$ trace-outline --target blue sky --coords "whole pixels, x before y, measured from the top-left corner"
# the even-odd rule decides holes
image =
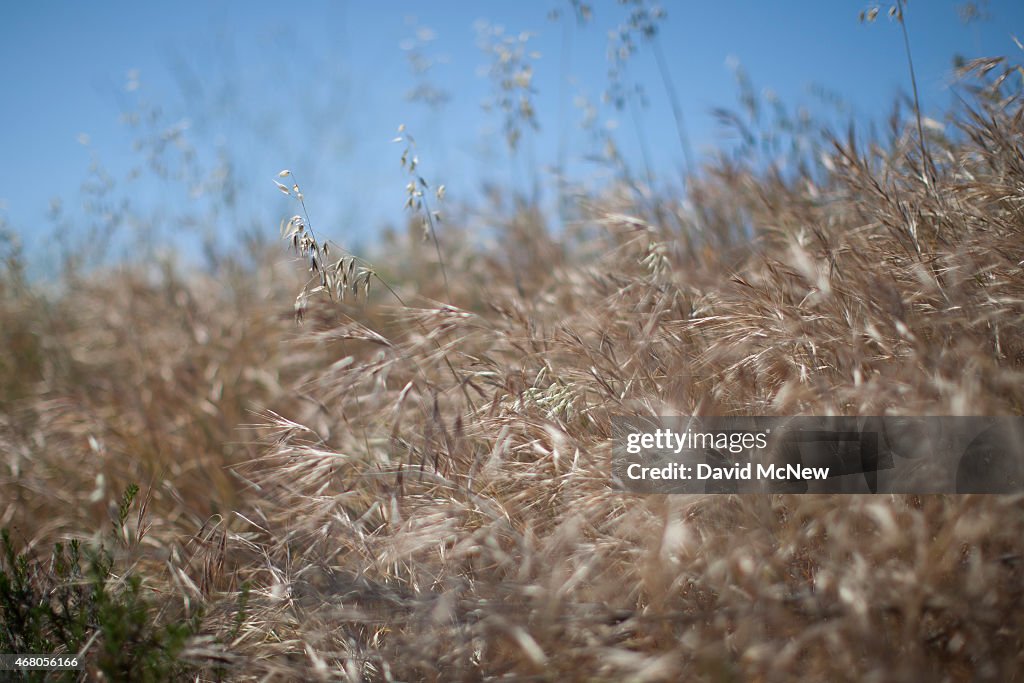
[[[0,214],[35,249],[57,230],[76,231],[126,207],[141,225],[164,216],[152,239],[173,241],[190,219],[212,222],[223,235],[243,229],[275,231],[278,218],[294,211],[269,182],[280,168],[292,168],[303,185],[314,223],[341,242],[367,242],[383,224],[401,222],[405,179],[398,163],[401,147],[390,142],[401,122],[417,134],[424,175],[447,186],[453,202],[475,197],[484,179],[526,190],[532,181],[551,187],[550,167],[563,149],[570,173],[582,179],[601,172],[583,159],[596,150],[592,137],[580,129],[582,96],[597,106],[595,126],[613,133],[630,163],[641,165],[641,152],[632,115],[599,103],[607,84],[608,32],[624,20],[626,9],[613,2],[595,2],[593,20],[585,26],[547,16],[568,2],[477,3],[463,2],[312,2],[64,3],[40,2],[9,5],[0,28],[0,79],[5,105],[0,110]],[[896,93],[910,88],[898,26],[881,18],[872,26],[857,22],[865,2],[722,0],[714,3],[668,2],[659,38],[698,154],[723,144],[722,130],[710,113],[715,106],[735,106],[737,90],[729,64],[741,63],[759,92],[769,89],[788,105],[826,109],[809,91],[816,85],[843,96],[859,120],[884,117]],[[989,18],[966,26],[957,15],[958,2],[914,0],[908,4],[907,21],[925,109],[939,114],[948,101],[952,55],[1022,57],[1010,35],[1024,36],[1024,3],[1000,0],[982,4]],[[500,113],[480,107],[492,91],[479,42],[480,19],[510,35],[531,32],[525,48],[540,55],[531,60],[539,132],[526,134],[514,160],[504,148]],[[642,45],[628,66],[631,79],[644,85],[650,103],[635,112],[658,177],[669,178],[682,161],[670,107],[649,46]],[[428,77],[451,98],[436,110],[404,97],[416,84],[408,60],[414,50],[434,63]],[[211,214],[209,209],[227,169],[236,192],[230,207]],[[90,165],[102,167],[106,189],[99,195],[81,187],[97,179]],[[179,142],[195,151],[192,158],[182,157]],[[131,113],[143,115],[133,129]]]

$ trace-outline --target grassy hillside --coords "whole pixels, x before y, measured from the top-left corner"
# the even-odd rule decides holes
[[[742,156],[712,162],[679,193],[653,194],[630,180],[571,199],[577,216],[563,232],[552,231],[537,207],[507,199],[490,209],[493,239],[479,240],[454,211],[425,244],[415,229],[356,259],[336,245],[322,262],[325,236],[305,225],[285,244],[251,243],[207,274],[157,261],[65,276],[55,291],[25,280],[13,250],[0,277],[0,525],[9,530],[0,583],[0,651],[81,652],[90,672],[110,680],[666,680],[1015,680],[1023,669],[1024,501],[1020,496],[640,496],[610,488],[610,416],[666,414],[1019,415],[1024,408],[1024,111],[1021,69],[1004,61],[968,64],[961,102],[943,125],[894,114],[889,131],[864,140],[851,130],[804,155],[786,170]],[[307,280],[348,286],[344,299],[320,292],[294,299]]]

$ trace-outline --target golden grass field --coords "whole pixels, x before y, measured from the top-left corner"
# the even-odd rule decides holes
[[[0,526],[9,529],[11,550],[0,561],[0,652],[33,646],[80,652],[94,680],[938,681],[1019,680],[1024,669],[1024,496],[642,496],[617,493],[610,483],[611,415],[1020,415],[1024,409],[1024,73],[1008,62],[978,62],[968,67],[962,103],[919,141],[912,112],[874,140],[844,133],[817,151],[819,168],[783,173],[722,159],[691,180],[687,210],[672,196],[647,195],[644,201],[625,183],[573,198],[580,217],[559,233],[527,204],[494,212],[492,241],[476,240],[449,211],[436,250],[411,229],[360,260],[332,246],[342,267],[329,270],[317,230],[238,246],[242,254],[204,272],[166,262],[128,264],[70,275],[48,289],[24,276],[13,252],[0,274]],[[344,300],[319,292],[303,298],[301,325],[295,321],[295,298],[309,278],[349,288]],[[72,538],[82,540],[81,572],[62,560]]]

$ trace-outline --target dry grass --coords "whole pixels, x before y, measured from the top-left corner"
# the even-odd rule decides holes
[[[820,170],[785,174],[723,159],[690,187],[700,213],[685,213],[670,199],[641,211],[625,186],[580,200],[581,220],[563,235],[551,235],[534,211],[505,212],[496,248],[478,248],[452,225],[444,232],[449,295],[433,250],[399,239],[380,266],[407,275],[392,283],[404,304],[380,287],[363,302],[309,299],[301,329],[290,321],[296,274],[268,260],[256,271],[226,268],[213,278],[119,272],[47,298],[12,286],[1,290],[3,402],[0,414],[0,522],[36,550],[70,534],[105,525],[105,507],[130,480],[148,492],[148,531],[122,558],[171,613],[202,611],[202,630],[186,653],[203,679],[439,680],[1017,680],[1024,667],[1022,614],[1024,501],[1020,496],[643,496],[618,494],[609,487],[611,414],[1023,414],[1024,390],[1024,105],[1013,69],[978,63],[978,89],[954,116],[959,133],[931,133],[929,178],[913,124],[895,121],[891,140],[868,144],[850,135],[821,151]]]

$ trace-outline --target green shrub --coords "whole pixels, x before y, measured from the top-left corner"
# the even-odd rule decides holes
[[[110,681],[166,681],[186,675],[188,667],[178,660],[189,638],[198,631],[199,615],[187,620],[160,622],[157,608],[146,595],[142,577],[127,570],[115,571],[117,563],[114,552],[105,545],[84,548],[78,540],[56,544],[48,563],[18,550],[8,530],[3,529],[0,567],[0,651],[8,653],[80,655],[90,671],[100,672]],[[122,529],[139,488],[132,484],[123,494],[115,523],[114,542],[125,544],[117,530]],[[50,672],[28,671],[28,680],[43,680]],[[77,672],[64,672],[65,680],[71,680]]]

